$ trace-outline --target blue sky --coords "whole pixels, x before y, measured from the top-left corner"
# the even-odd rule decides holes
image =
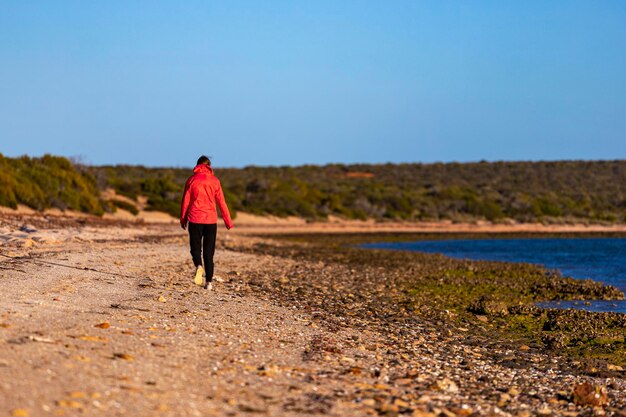
[[[105,1],[0,1],[0,153],[11,156],[49,153],[80,157],[92,164],[128,163],[155,166],[190,166],[202,152],[211,155],[218,166],[322,164],[332,162],[416,162],[493,160],[626,159],[626,3],[619,1],[348,1]]]

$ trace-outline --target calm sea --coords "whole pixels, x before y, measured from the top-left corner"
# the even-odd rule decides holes
[[[588,278],[615,286],[626,293],[626,238],[531,238],[527,239],[446,240],[407,242],[390,242],[366,244],[362,247],[372,248],[417,251],[443,254],[451,257],[465,259],[532,263],[542,265],[550,269],[557,269],[565,276],[581,279]],[[595,311],[613,311],[626,313],[626,301],[592,301],[590,303],[576,302],[542,303],[545,307],[576,308]]]

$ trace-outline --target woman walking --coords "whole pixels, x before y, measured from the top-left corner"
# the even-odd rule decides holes
[[[231,229],[234,225],[231,219],[219,179],[214,175],[209,158],[203,155],[198,159],[197,164],[193,171],[194,173],[186,182],[181,205],[180,223],[183,230],[188,229],[190,242],[191,255],[196,269],[194,279],[195,284],[201,286],[208,290],[212,290],[212,281],[214,270],[214,264],[213,260],[215,249],[217,226],[217,215],[216,202],[219,207],[226,228]]]

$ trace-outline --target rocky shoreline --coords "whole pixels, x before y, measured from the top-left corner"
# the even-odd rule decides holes
[[[0,410],[31,410],[29,416],[76,410],[89,415],[257,415],[290,416],[310,415],[353,416],[373,415],[426,417],[483,416],[625,416],[626,382],[619,355],[623,350],[623,323],[618,315],[538,309],[533,302],[554,297],[565,290],[573,295],[586,291],[601,296],[617,296],[609,289],[550,275],[531,265],[459,261],[441,256],[365,250],[350,247],[352,236],[253,236],[219,232],[216,291],[208,294],[193,287],[190,280],[186,237],[176,226],[146,226],[144,231],[125,225],[120,233],[109,225],[77,239],[88,226],[74,225],[74,239],[60,245],[1,248],[12,258],[2,263],[5,291],[1,298],[4,308],[0,370]],[[41,268],[37,262],[47,267],[45,287],[27,278]],[[106,266],[116,274],[102,275]],[[19,379],[8,377],[18,371]]]
[[[262,274],[253,278],[248,284],[281,296],[288,303],[305,303],[306,308],[317,313],[330,328],[346,326],[364,329],[376,328],[396,337],[392,346],[412,346],[413,339],[426,341],[420,333],[409,329],[426,329],[432,335],[438,334],[445,343],[480,349],[478,355],[510,368],[560,373],[578,377],[598,377],[624,384],[626,315],[618,313],[601,313],[573,310],[544,310],[533,305],[539,300],[599,298],[620,299],[624,295],[612,287],[593,282],[559,277],[535,266],[489,262],[457,261],[437,255],[416,254],[355,249],[344,245],[346,241],[354,243],[353,237],[323,236],[281,236],[269,245],[265,238],[235,250],[289,259],[297,265],[281,273],[281,279],[272,279]],[[551,400],[556,404],[573,404],[572,387],[561,387]],[[620,407],[626,407],[626,394],[618,390],[615,399]],[[481,294],[488,287],[489,295]]]
[[[600,367],[615,370],[626,366],[626,314],[538,308],[534,304],[540,301],[567,300],[621,300],[625,295],[616,288],[589,280],[579,280],[560,276],[535,265],[498,262],[457,260],[437,255],[354,248],[354,243],[375,240],[382,236],[375,235],[355,235],[279,236],[281,244],[266,249],[262,244],[254,250],[300,259],[307,258],[330,265],[350,265],[351,270],[360,271],[364,276],[377,275],[386,285],[385,295],[404,310],[418,316],[425,311],[428,316],[434,311],[446,311],[455,317],[454,323],[461,327],[469,327],[482,332],[488,331],[495,337],[506,340],[521,339],[526,344],[536,344],[538,348],[556,349],[562,354],[580,359],[582,368],[597,369],[597,359],[608,362]],[[369,294],[374,291],[362,288],[360,283],[359,288]]]

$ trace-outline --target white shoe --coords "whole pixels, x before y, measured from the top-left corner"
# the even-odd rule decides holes
[[[202,266],[198,266],[196,270],[194,279],[194,283],[199,286],[202,286],[203,282],[203,278],[204,270]]]
[[[211,291],[212,289],[212,282],[207,282],[209,283],[206,283],[204,287],[207,291]]]

